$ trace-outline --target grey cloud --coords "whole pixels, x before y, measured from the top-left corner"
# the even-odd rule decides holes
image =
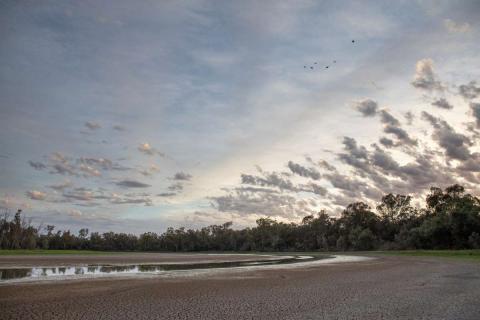
[[[474,102],[470,103],[470,108],[474,117],[476,121],[477,127],[480,128],[480,103],[472,103]]]
[[[351,178],[345,175],[343,175],[339,173],[333,173],[331,174],[327,174],[323,176],[334,186],[334,187],[342,190],[347,191],[348,194],[352,195],[356,195],[361,190],[365,187],[365,183]]]
[[[28,162],[32,167],[41,168],[50,168],[49,173],[54,174],[89,177],[97,177],[101,176],[101,171],[115,170],[122,171],[130,170],[128,168],[120,165],[108,159],[104,158],[81,157],[75,160],[60,153],[56,152],[49,157],[49,164],[41,164],[38,162]]]
[[[168,187],[168,190],[173,191],[181,191],[183,190],[183,186],[182,183],[178,182],[173,184]]]
[[[145,176],[151,176],[158,172],[159,170],[158,166],[154,164],[153,164],[146,168],[139,169],[139,173],[140,173]]]
[[[412,124],[415,116],[414,115],[411,111],[409,111],[405,113],[404,116],[407,121],[407,124],[410,125]]]
[[[323,196],[324,196],[328,193],[327,189],[319,185],[314,183],[311,183],[307,186],[311,188],[311,192],[310,190],[308,191],[318,195]]]
[[[344,137],[343,140],[344,149],[349,152],[352,156],[357,157],[355,158],[367,159],[368,155],[367,150],[362,146],[358,147],[357,144],[356,140],[350,137]]]
[[[79,175],[75,172],[75,168],[67,163],[58,163],[52,165],[50,173],[55,174],[68,175],[75,176]]]
[[[357,102],[354,108],[358,111],[365,117],[372,117],[376,115],[378,106],[377,102],[373,100],[369,99],[366,99],[361,101]]]
[[[458,166],[458,169],[462,171],[476,172],[480,172],[480,154],[478,153],[473,153],[470,158],[463,162]]]
[[[303,177],[312,178],[313,180],[317,180],[320,179],[320,174],[316,169],[312,168],[307,168],[291,161],[288,161],[288,166],[291,171],[291,172]]]
[[[130,168],[125,167],[106,158],[81,157],[76,161],[82,171],[89,171],[89,170],[93,171],[97,170],[109,171],[107,170],[126,171]],[[84,169],[82,170],[82,165]],[[92,174],[95,175],[97,174]]]
[[[313,214],[313,210],[308,207],[305,203],[299,201],[294,197],[289,195],[274,193],[266,191],[259,191],[255,192],[238,189],[233,189],[226,196],[211,197],[209,198],[212,202],[213,207],[222,212],[232,212],[241,215],[250,215],[252,214],[272,216],[279,216],[292,219],[309,214]]]
[[[379,143],[388,148],[394,147],[395,145],[394,141],[390,139],[385,137],[381,137],[379,140]]]
[[[480,87],[478,86],[477,85],[475,81],[472,81],[468,83],[469,84],[459,86],[459,94],[466,99],[474,99],[480,96]]]
[[[428,113],[424,111],[421,116],[426,120],[431,123],[435,130],[434,129],[433,139],[438,142],[439,146],[443,148],[447,157],[453,159],[463,160],[467,160],[470,155],[470,152],[468,146],[472,144],[469,138],[464,135],[455,132],[455,130],[445,121],[435,117]]]
[[[434,72],[433,65],[433,61],[430,59],[422,59],[417,62],[416,66],[416,70],[415,74],[414,79],[411,83],[414,87],[420,89],[429,91],[436,90],[443,91],[443,87],[440,81],[438,81]]]
[[[399,126],[400,124],[400,122],[392,115],[387,111],[385,110],[381,110],[380,113],[380,120],[383,124],[395,126]]]
[[[94,190],[87,188],[76,188],[68,192],[64,192],[61,196],[69,202],[74,201],[81,201],[75,205],[90,206],[97,206],[102,203],[96,201],[100,200],[112,204],[143,204],[147,206],[153,205],[152,201],[147,193],[131,193],[121,194],[111,193],[107,194],[102,190]]]
[[[372,157],[372,164],[383,169],[383,170],[388,172],[392,171],[397,172],[399,168],[399,164],[388,154],[381,149],[377,147],[375,151],[373,153],[371,159]]]
[[[126,131],[126,127],[119,125],[114,125],[112,128],[117,131],[121,131],[120,132]]]
[[[110,200],[110,203],[115,204],[142,204],[146,206],[153,206],[153,203],[151,199],[149,198],[121,198],[117,197]]]
[[[173,179],[176,180],[187,181],[191,180],[192,177],[193,176],[187,173],[182,172],[178,172],[174,175]]]
[[[391,125],[387,125],[383,128],[385,133],[396,135],[397,139],[409,145],[416,145],[417,141],[411,138],[407,132],[403,129],[402,128]]]
[[[325,160],[321,160],[318,162],[318,166],[325,169],[329,171],[334,171],[336,170],[335,166],[334,166],[330,164],[326,161]]]
[[[348,137],[344,137],[343,141],[345,153],[341,153],[337,154],[340,161],[349,165],[355,169],[357,173],[362,176],[366,174],[373,174],[369,162],[367,149],[363,146],[357,146],[357,143],[355,139]]]
[[[435,106],[442,109],[448,109],[446,110],[453,109],[453,107],[445,98],[441,98],[431,103],[432,106]]]
[[[253,185],[266,186],[277,187],[282,190],[286,190],[295,191],[297,190],[294,184],[290,181],[283,178],[277,173],[263,173],[265,176],[261,177],[245,174],[241,175],[242,184],[249,184]]]
[[[123,180],[116,183],[116,185],[123,187],[130,188],[144,188],[151,187],[149,186],[151,185],[140,182],[134,180],[130,180],[126,179],[127,180]]]
[[[57,191],[62,191],[67,188],[71,188],[73,185],[70,181],[66,181],[66,182],[60,184],[54,185],[52,185],[48,186],[48,187]]]
[[[176,195],[176,193],[170,192],[167,192],[163,193],[157,194],[158,197],[172,197]]]
[[[43,170],[47,168],[47,167],[44,163],[40,162],[32,161],[28,161],[28,164],[33,168],[36,170]]]
[[[91,121],[87,121],[84,125],[86,125],[84,126],[91,130],[96,130],[102,127],[101,126],[101,125],[95,122]]]

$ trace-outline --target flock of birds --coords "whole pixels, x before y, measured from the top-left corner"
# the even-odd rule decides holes
[[[313,65],[307,66],[308,65],[304,65],[304,69],[310,68],[311,70],[315,69],[316,66],[317,68],[318,62],[314,62]],[[330,65],[327,65],[323,68],[328,69],[329,69]],[[332,63],[335,64],[338,62],[335,60],[333,60]],[[351,40],[351,43],[354,44],[355,42],[355,40]]]

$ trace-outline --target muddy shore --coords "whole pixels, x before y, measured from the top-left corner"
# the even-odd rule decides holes
[[[383,257],[375,260],[300,268],[269,269],[230,273],[206,274],[196,277],[187,277],[136,279],[97,279],[0,286],[0,319],[277,319],[452,319],[477,320],[480,313],[480,264],[445,259],[410,257]]]

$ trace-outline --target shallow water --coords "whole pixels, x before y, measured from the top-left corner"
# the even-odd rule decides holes
[[[207,269],[216,268],[225,268],[272,265],[289,264],[300,262],[305,262],[305,260],[316,260],[328,257],[297,256],[288,258],[280,257],[276,260],[240,261],[212,263],[178,264],[142,264],[120,265],[99,265],[77,266],[47,267],[15,268],[6,268],[0,269],[0,283],[4,283],[19,280],[27,280],[66,279],[86,277],[101,276],[132,275],[148,275],[163,274],[170,271]]]

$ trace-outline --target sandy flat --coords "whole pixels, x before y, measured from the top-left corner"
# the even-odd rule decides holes
[[[134,279],[103,279],[49,282],[45,283],[8,285],[0,287],[0,319],[277,319],[480,319],[480,264],[444,259],[409,257],[383,257],[374,260],[317,265],[312,267],[275,269],[255,269],[229,273],[211,273],[196,277],[185,277]]]

